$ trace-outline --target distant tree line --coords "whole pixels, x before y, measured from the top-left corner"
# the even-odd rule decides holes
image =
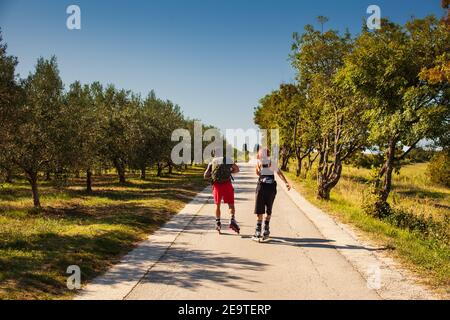
[[[392,187],[392,174],[403,166],[405,161],[422,141],[432,141],[435,147],[448,155],[450,127],[450,25],[433,16],[422,19],[413,19],[402,26],[384,19],[380,30],[371,31],[364,27],[360,34],[353,38],[348,32],[341,34],[336,30],[321,31],[308,24],[302,34],[294,33],[291,60],[297,73],[296,83],[282,84],[280,88],[263,97],[254,114],[255,123],[262,128],[280,128],[281,168],[286,170],[290,159],[296,159],[296,172],[299,177],[303,170],[309,171],[316,163],[317,196],[322,199],[330,199],[330,193],[340,180],[343,166],[356,158],[362,158],[363,151],[372,150],[375,155],[372,159],[377,171],[372,181],[370,212],[378,216],[389,212],[388,198]],[[321,18],[319,22],[323,24],[328,20]]]
[[[0,34],[0,168],[8,182],[12,182],[14,172],[22,172],[31,185],[34,206],[41,207],[38,186],[39,178],[62,177],[70,174],[77,175],[81,172],[85,172],[87,192],[92,192],[93,172],[112,168],[116,170],[120,182],[125,184],[127,170],[140,170],[142,179],[146,179],[146,170],[151,167],[155,168],[159,177],[166,168],[170,174],[174,166],[171,160],[171,151],[176,142],[171,141],[172,131],[178,128],[187,128],[192,131],[194,127],[194,121],[183,116],[179,106],[170,101],[158,99],[153,91],[145,98],[128,90],[118,89],[113,85],[104,86],[97,82],[84,85],[77,81],[70,85],[66,91],[60,76],[55,56],[49,59],[39,58],[34,71],[26,79],[19,79],[15,71],[18,61],[16,57],[7,54],[7,46],[3,41]]]

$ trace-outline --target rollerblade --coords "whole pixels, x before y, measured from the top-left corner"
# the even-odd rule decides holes
[[[254,236],[253,235],[252,240],[257,242],[261,242],[262,237],[261,226],[257,226],[257,228],[256,228]]]
[[[266,242],[270,241],[270,229],[268,225],[265,225],[264,231],[263,234],[261,241],[262,242]]]
[[[230,221],[230,223],[229,228],[238,234],[240,234],[240,228],[235,219],[233,217]]]
[[[216,228],[215,228],[218,233],[221,234],[221,224],[220,220],[216,220]]]

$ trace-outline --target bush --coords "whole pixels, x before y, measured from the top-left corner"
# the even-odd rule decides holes
[[[358,168],[363,168],[370,169],[374,167],[380,167],[383,163],[384,160],[382,155],[380,154],[370,154],[364,153],[360,152],[362,153],[357,153],[346,163],[352,165]]]
[[[430,216],[426,217],[425,215],[417,215],[407,212],[399,210],[391,210],[391,214],[385,217],[384,220],[397,227],[417,232],[422,238],[427,239],[437,240],[442,242],[446,244],[450,244],[450,220],[446,217],[443,222],[436,221]]]
[[[418,147],[414,149],[406,156],[406,159],[402,162],[407,163],[424,163],[430,161],[432,157],[436,154],[436,151],[432,150],[425,149],[420,147]]]
[[[450,156],[448,152],[440,152],[434,156],[428,166],[428,172],[430,179],[433,183],[445,186],[450,187]]]
[[[380,187],[381,183],[378,174],[378,169],[374,167],[371,172],[371,177],[368,182],[368,188],[366,188],[363,194],[362,208],[365,213],[371,216],[382,219],[392,214],[389,204],[381,200],[381,191]]]

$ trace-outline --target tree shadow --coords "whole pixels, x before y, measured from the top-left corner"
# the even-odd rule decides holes
[[[434,191],[427,190],[419,187],[413,186],[415,187],[409,186],[407,187],[409,188],[405,188],[399,187],[395,188],[395,192],[400,195],[411,198],[417,198],[424,199],[428,198],[433,199],[444,199],[448,197],[447,193],[442,192]]]
[[[216,252],[204,250],[187,250],[181,247],[175,248],[171,247],[158,263],[157,267],[153,270],[142,280],[141,284],[151,283],[164,284],[170,286],[192,289],[202,286],[208,283],[216,284],[219,283],[224,286],[233,288],[249,292],[254,292],[251,288],[257,281],[239,276],[240,271],[244,270],[257,271],[265,270],[266,264],[234,256],[230,253]],[[122,281],[119,277],[117,280]]]
[[[98,233],[91,236],[77,235],[64,235],[53,233],[46,233],[38,234],[22,239],[18,238],[10,241],[1,243],[0,248],[3,252],[24,252],[28,254],[13,254],[0,257],[0,270],[2,270],[2,284],[12,281],[15,285],[9,285],[4,288],[7,295],[13,297],[15,296],[28,299],[41,298],[43,293],[63,297],[71,294],[65,283],[67,266],[76,265],[80,266],[82,273],[82,279],[91,279],[105,271],[123,255],[130,250],[135,242],[141,240],[136,234],[116,230],[108,232]]]
[[[331,244],[335,241],[333,240],[317,238],[300,238],[278,237],[271,237],[269,242],[265,243],[267,245],[285,245],[299,247],[308,248],[329,249],[352,250],[377,251],[388,250],[384,247],[378,248],[372,248],[363,246],[347,245],[339,245]],[[243,238],[251,238],[251,236],[243,236]]]

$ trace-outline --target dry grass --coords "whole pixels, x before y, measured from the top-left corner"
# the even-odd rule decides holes
[[[418,215],[432,216],[436,221],[442,221],[445,217],[450,218],[450,189],[433,184],[428,178],[427,173],[427,163],[423,163],[405,166],[401,169],[399,174],[394,174],[393,185],[394,187],[389,200],[393,207],[399,209]],[[363,191],[370,176],[369,170],[356,168],[347,166],[344,169],[342,178],[334,192],[341,194],[344,198],[356,203],[361,203]]]
[[[186,171],[161,178],[152,177],[144,181],[135,176],[130,177],[126,185],[117,184],[115,175],[94,178],[94,193],[87,194],[83,191],[84,181],[76,178],[65,187],[57,187],[51,182],[42,183],[40,187],[44,208],[39,211],[32,209],[32,202],[29,187],[24,180],[13,184],[5,184],[0,187],[0,299],[59,299],[70,298],[73,293],[66,288],[66,268],[70,265],[79,265],[82,271],[82,281],[85,282],[103,272],[136,244],[159,227],[177,212],[205,186],[202,176],[202,168],[191,168]]]
[[[392,255],[402,261],[405,266],[418,273],[424,282],[433,286],[442,293],[450,295],[450,249],[448,244],[435,240],[422,237],[416,232],[399,228],[384,221],[379,220],[364,213],[361,207],[363,191],[370,176],[370,170],[346,166],[339,184],[332,191],[330,201],[321,201],[316,198],[316,181],[311,177],[298,179],[293,173],[286,174],[308,200],[334,216],[342,222],[352,224],[362,231],[370,238],[380,244],[390,248]],[[429,181],[426,171],[427,164],[414,164],[402,168],[399,175],[394,175],[393,190],[389,201],[394,209],[400,209],[418,215],[432,216],[434,220],[441,221],[450,218],[450,189],[434,185]]]

